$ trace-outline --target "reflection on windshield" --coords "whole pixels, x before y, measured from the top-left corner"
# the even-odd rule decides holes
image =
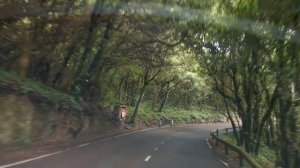
[[[0,165],[48,153],[55,148],[47,148],[51,143],[56,149],[60,143],[66,148],[84,141],[89,145],[89,140],[98,137],[108,136],[150,127],[178,126],[186,124],[225,122],[230,124],[232,131],[220,136],[229,143],[236,145],[251,155],[255,161],[263,167],[278,167],[295,168],[300,166],[300,97],[300,36],[300,3],[296,0],[277,1],[269,0],[255,0],[251,1],[231,0],[218,1],[214,0],[200,1],[196,0],[150,1],[129,0],[124,1],[114,0],[50,0],[46,1],[28,0],[0,1],[0,106],[2,110],[0,118],[0,154],[5,153]],[[144,163],[155,159],[153,155],[147,156]],[[193,138],[192,130],[188,130],[186,138]],[[27,156],[20,156],[26,150],[33,151]]]

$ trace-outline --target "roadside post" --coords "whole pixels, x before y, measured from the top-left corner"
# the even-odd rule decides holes
[[[128,109],[127,106],[123,105],[120,105],[119,110],[119,114],[120,128],[123,129],[125,125],[125,121],[128,113]]]

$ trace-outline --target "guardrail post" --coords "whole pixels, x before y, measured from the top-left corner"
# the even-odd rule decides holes
[[[215,144],[216,148],[221,142],[221,148],[223,144],[224,146],[224,154],[228,156],[230,152],[230,150],[237,152],[238,156],[236,157],[235,155],[235,158],[239,160],[239,167],[244,167],[244,161],[245,159],[247,163],[249,163],[252,167],[261,168],[263,167],[258,163],[245,151],[240,147],[231,143],[227,142],[223,139],[219,137],[219,134],[222,135],[224,134],[224,131],[222,129],[221,132],[218,130],[212,130],[214,131],[210,131],[210,133],[212,137],[213,140],[215,140]],[[226,128],[228,129],[224,129],[226,134],[227,134],[231,133],[229,129],[231,128]],[[248,167],[248,164],[245,166]]]
[[[243,167],[244,163],[243,165],[243,158],[240,152],[239,155],[239,163],[240,167]]]

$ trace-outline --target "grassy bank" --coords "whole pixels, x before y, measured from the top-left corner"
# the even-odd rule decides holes
[[[57,141],[66,140],[80,136],[84,136],[100,134],[114,128],[114,127],[110,120],[101,115],[104,112],[100,110],[94,105],[86,103],[86,104],[78,102],[74,96],[53,88],[37,81],[22,77],[12,72],[0,71],[0,105],[1,109],[0,124],[0,146],[13,145],[11,146],[28,144],[40,140]]]
[[[16,92],[17,94],[22,95],[26,95],[32,93],[36,94],[41,97],[46,101],[54,103],[64,104],[68,104],[75,108],[80,108],[80,104],[76,101],[74,97],[68,94],[52,88],[41,83],[30,79],[21,77],[15,73],[13,72],[0,71],[0,88],[4,88],[3,90],[8,88]]]

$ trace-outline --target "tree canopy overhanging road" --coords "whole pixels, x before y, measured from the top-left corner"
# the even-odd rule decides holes
[[[274,167],[300,168],[300,4],[299,0],[222,0],[150,0],[146,2],[142,0],[10,0],[0,2],[0,108],[4,110],[0,116],[0,146],[26,145],[41,140],[65,141],[71,138],[102,133],[113,128],[120,123],[117,112],[121,105],[128,105],[129,113],[122,126],[133,127],[140,124],[147,126],[174,121],[181,123],[213,122],[228,118],[233,128],[234,143],[243,148],[249,153],[260,157],[265,155]],[[160,162],[154,157],[150,160]]]

